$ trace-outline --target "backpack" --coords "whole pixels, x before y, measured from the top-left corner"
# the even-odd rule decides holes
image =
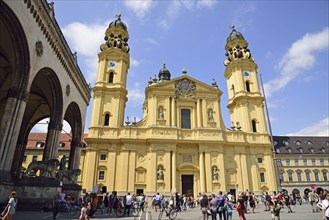
[[[266,195],[266,201],[271,201],[271,197],[268,195]]]

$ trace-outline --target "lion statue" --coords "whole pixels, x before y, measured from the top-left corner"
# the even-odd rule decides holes
[[[56,178],[64,182],[74,183],[78,175],[79,176],[81,174],[81,170],[79,169],[74,169],[72,170],[59,170],[56,174]],[[66,181],[63,180],[66,179]]]
[[[37,171],[40,171],[40,176],[55,178],[55,170],[56,172],[58,165],[59,167],[59,161],[56,159],[49,159],[51,160],[41,161],[34,161],[29,164],[27,169],[25,173],[30,176],[36,176]]]

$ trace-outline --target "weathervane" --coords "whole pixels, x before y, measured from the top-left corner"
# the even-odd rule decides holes
[[[121,13],[118,13],[118,14],[114,16],[119,20],[121,19]]]
[[[235,26],[233,21],[232,20],[232,25],[230,25],[230,27],[233,31],[235,27]]]

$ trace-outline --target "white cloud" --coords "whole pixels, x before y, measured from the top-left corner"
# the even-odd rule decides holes
[[[217,1],[213,0],[198,0],[196,6],[198,8],[210,8],[214,7],[217,3]]]
[[[267,51],[265,55],[266,58],[270,58],[274,56],[273,55],[271,51]]]
[[[329,117],[328,117],[326,118],[325,118],[318,123],[307,127],[302,129],[299,131],[295,133],[287,134],[287,136],[327,136],[328,138],[329,134]]]
[[[139,66],[140,62],[141,61],[136,60],[132,58],[131,57],[130,62],[131,66],[135,67]]]
[[[134,88],[128,88],[128,96],[129,104],[132,104],[133,107],[141,107],[144,101],[145,96],[144,92],[141,88],[140,84],[137,82],[136,81],[133,87]]]
[[[169,4],[168,10],[165,17],[160,17],[157,22],[157,25],[161,28],[165,29],[165,30],[169,29],[177,17],[178,15],[182,14],[182,9],[186,9],[190,11],[199,10],[206,8],[213,8],[217,3],[217,1],[211,0],[206,0],[186,1],[181,1],[175,0],[177,1],[171,1],[170,6]]]
[[[102,24],[87,24],[76,22],[70,24],[62,28],[65,38],[69,41],[72,51],[77,51],[78,57],[78,63],[86,65],[84,75],[87,82],[95,83],[96,82],[98,67],[98,57],[97,55],[100,51],[100,45],[105,42],[104,38],[106,29],[108,28],[108,24],[112,21],[107,21]],[[131,64],[134,68],[139,65],[140,61],[131,58]]]
[[[67,39],[72,43],[71,45],[78,53],[78,55],[82,55],[92,57],[90,56],[95,56],[99,51],[100,45],[105,42],[104,41],[105,32],[107,28],[108,24],[93,24],[89,25],[78,22],[74,22],[62,28],[62,30],[64,34],[66,39]]]
[[[241,5],[241,6],[236,9],[232,16],[232,24],[234,24],[237,30],[242,33],[246,33],[248,28],[253,26],[253,22],[254,16],[250,16],[250,14],[254,14],[257,8],[257,5],[253,2],[248,1],[244,1]]]
[[[268,82],[264,84],[265,93],[268,98],[272,93],[280,90],[283,88],[292,80],[302,72],[309,69],[313,67],[316,59],[315,54],[316,52],[324,50],[328,48],[329,42],[329,28],[327,27],[321,31],[317,33],[308,33],[300,39],[293,43],[286,54],[282,58],[278,65],[278,69],[281,73],[279,77]]]
[[[137,17],[142,18],[154,7],[155,7],[156,3],[155,1],[151,0],[135,0],[133,1],[129,0],[125,0],[125,2],[124,3],[127,8],[131,10],[135,13]]]
[[[46,118],[40,121],[32,128],[31,132],[36,133],[47,133],[48,126],[50,119],[48,118]],[[72,132],[71,131],[71,127],[64,119],[63,124],[63,125],[61,133],[67,132],[68,133]]]
[[[159,45],[159,43],[155,40],[151,38],[147,38],[143,40],[146,44],[155,45]]]

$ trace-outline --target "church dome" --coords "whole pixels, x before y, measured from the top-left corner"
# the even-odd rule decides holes
[[[118,18],[114,21],[113,21],[109,24],[109,28],[114,27],[120,27],[127,31],[127,25],[123,22],[121,20],[121,16],[120,14],[115,16]]]
[[[238,39],[245,40],[242,34],[234,29],[234,25],[232,28],[232,31],[227,38],[227,43],[228,43],[235,40],[236,39]]]
[[[170,80],[171,75],[169,70],[167,69],[165,64],[163,64],[163,67],[159,72],[158,76],[159,80]]]

